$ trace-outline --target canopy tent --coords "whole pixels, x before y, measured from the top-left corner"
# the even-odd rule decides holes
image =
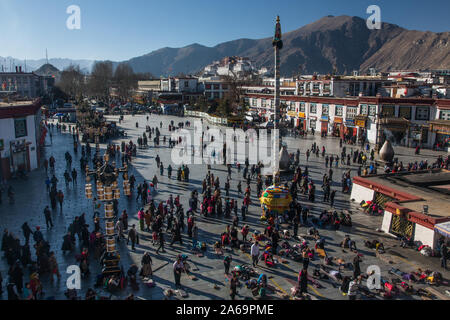
[[[260,198],[261,205],[263,212],[262,218],[265,218],[267,212],[277,212],[282,214],[289,210],[289,206],[292,201],[292,197],[290,193],[289,189],[285,188],[286,187],[272,185],[265,190]]]
[[[439,233],[445,236],[446,237],[450,237],[450,221],[446,221],[448,222],[439,223],[441,224],[436,224],[434,230]]]

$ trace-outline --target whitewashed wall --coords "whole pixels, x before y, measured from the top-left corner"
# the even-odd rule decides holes
[[[392,213],[388,211],[385,210],[384,213],[381,229],[383,232],[388,233],[390,228],[392,217]]]
[[[421,225],[417,224],[415,224],[415,231],[414,240],[416,241],[420,241],[425,245],[427,245],[433,248],[434,246],[434,239],[435,233],[433,229],[430,229]]]
[[[350,199],[354,199],[355,203],[359,203],[363,200],[368,201],[372,201],[374,196],[375,191],[369,188],[364,187],[355,183],[354,183],[352,187],[352,190]]]

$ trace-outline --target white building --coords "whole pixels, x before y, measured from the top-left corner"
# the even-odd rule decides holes
[[[30,171],[39,167],[40,151],[40,147],[44,145],[46,129],[41,124],[41,104],[40,100],[33,101],[28,101],[9,103],[0,102],[0,177],[3,179],[9,179],[12,173],[21,170]]]

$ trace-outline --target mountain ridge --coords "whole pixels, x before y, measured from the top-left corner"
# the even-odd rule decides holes
[[[309,74],[316,72],[324,74],[333,72],[350,74],[353,70],[366,71],[372,67],[379,71],[389,71],[401,69],[450,69],[450,31],[436,33],[429,31],[409,30],[394,24],[383,22],[380,30],[369,30],[366,25],[366,20],[355,16],[343,15],[339,16],[326,16],[302,27],[283,34],[284,47],[281,51],[281,75],[290,76],[298,73]],[[227,56],[240,56],[249,57],[257,67],[266,67],[273,70],[273,58],[272,37],[259,39],[242,38],[223,42],[211,47],[195,43],[179,48],[164,47],[120,62],[113,62],[114,67],[123,62],[130,64],[135,72],[149,72],[156,76],[175,75],[179,73],[194,74],[212,62]],[[80,68],[89,71],[95,60],[74,60],[59,58],[48,61],[61,71],[70,64],[80,62]],[[27,69],[33,69],[32,62],[27,60]]]

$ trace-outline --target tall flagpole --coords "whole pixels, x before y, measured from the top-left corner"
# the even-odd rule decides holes
[[[279,161],[280,139],[279,126],[280,92],[280,73],[279,69],[280,65],[280,51],[283,46],[280,19],[277,15],[274,39],[273,38],[273,43],[275,59],[274,73],[275,77],[274,108],[274,119],[273,142],[273,178],[274,186],[277,182],[277,176],[279,169]]]

